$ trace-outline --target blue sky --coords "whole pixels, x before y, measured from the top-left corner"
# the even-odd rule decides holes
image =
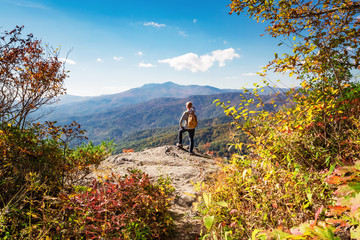
[[[61,58],[67,58],[66,68],[70,71],[66,86],[69,94],[86,96],[116,93],[132,88],[139,87],[147,83],[161,83],[169,81],[185,85],[208,85],[220,88],[232,88],[251,87],[262,79],[254,74],[268,63],[276,52],[280,51],[277,47],[278,39],[273,39],[269,36],[262,36],[265,26],[245,16],[228,15],[230,1],[212,0],[184,0],[180,1],[148,0],[127,1],[121,0],[86,1],[82,0],[0,0],[0,31],[13,29],[17,25],[24,25],[24,33],[33,33],[35,37],[54,47],[61,47]],[[297,83],[284,78],[283,83],[289,87]],[[278,77],[270,76],[274,82]]]

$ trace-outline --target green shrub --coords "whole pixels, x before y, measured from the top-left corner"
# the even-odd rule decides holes
[[[86,176],[90,171],[89,167],[92,165],[97,165],[107,157],[111,155],[115,148],[114,140],[107,142],[103,141],[98,145],[94,145],[91,140],[87,144],[83,143],[82,145],[75,148],[70,151],[67,157],[67,161],[70,165],[69,168],[68,181],[74,184],[77,182],[82,180],[82,177]]]
[[[51,185],[55,188],[60,185],[62,175],[62,165],[65,161],[62,151],[57,142],[51,139],[42,139],[36,129],[32,128],[22,130],[16,127],[8,126],[2,126],[0,133],[0,150],[1,154],[0,177],[0,192],[2,200],[0,206],[3,207],[13,198],[26,183],[26,177],[30,173],[37,173],[40,181]]]

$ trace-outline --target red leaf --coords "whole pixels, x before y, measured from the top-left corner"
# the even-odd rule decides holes
[[[329,216],[336,215],[340,215],[344,213],[345,211],[350,210],[350,207],[344,206],[329,206],[330,211],[326,213],[328,214],[325,215]]]
[[[341,177],[334,175],[332,175],[328,177],[325,181],[329,184],[337,185],[348,181],[353,178],[351,176],[347,177]]]
[[[346,220],[342,219],[337,219],[329,218],[325,220],[326,222],[327,223],[333,225],[338,225],[340,227],[344,227],[349,225],[349,224]]]

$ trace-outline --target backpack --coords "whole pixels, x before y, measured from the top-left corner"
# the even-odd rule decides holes
[[[196,128],[198,121],[197,122],[197,117],[194,112],[195,111],[191,111],[188,116],[188,118],[187,122],[188,128],[192,129]]]

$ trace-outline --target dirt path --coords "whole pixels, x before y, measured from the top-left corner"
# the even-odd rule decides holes
[[[134,168],[139,169],[146,173],[151,177],[155,179],[160,176],[170,177],[174,188],[176,196],[171,211],[176,225],[174,230],[166,240],[192,240],[196,239],[200,232],[200,221],[194,219],[195,213],[193,210],[192,204],[196,199],[185,193],[195,194],[193,183],[205,180],[210,175],[216,172],[217,166],[212,158],[202,154],[195,148],[195,155],[190,156],[186,149],[180,149],[175,146],[162,146],[162,147],[147,149],[141,152],[129,153],[124,153],[112,156],[103,161],[88,177],[95,177],[99,175],[107,175],[112,171],[116,174],[125,175],[128,168]]]

